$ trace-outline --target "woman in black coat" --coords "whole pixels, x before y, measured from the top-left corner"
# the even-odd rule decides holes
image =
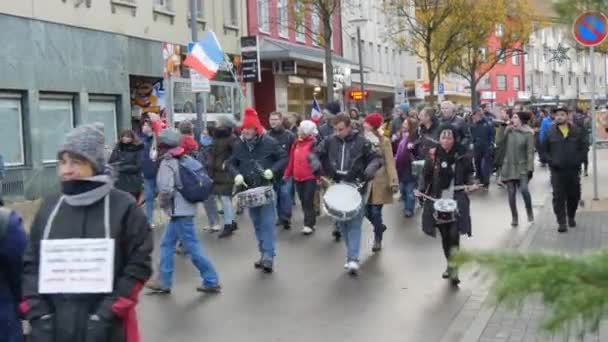
[[[142,155],[144,146],[139,140],[136,135],[132,130],[125,130],[120,133],[119,139],[110,157],[109,162],[112,166],[117,177],[115,184],[115,188],[129,193],[137,200],[142,192],[143,188]]]
[[[455,143],[454,134],[452,128],[443,128],[440,134],[439,146],[430,151],[431,156],[425,161],[419,189],[415,194],[420,197],[424,195],[436,199],[452,197],[457,203],[457,213],[453,222],[438,222],[435,217],[434,201],[427,199],[424,203],[423,209],[422,224],[424,233],[432,237],[436,237],[436,229],[440,232],[444,254],[448,262],[453,250],[459,248],[460,240],[460,235],[472,236],[470,212],[470,201],[466,191],[478,190],[478,185],[472,185],[472,178],[473,172],[471,156],[465,147]],[[442,277],[445,279],[449,278],[455,286],[461,282],[458,277],[457,269],[448,266]],[[451,189],[454,195],[450,196]],[[463,186],[468,186],[465,190]]]

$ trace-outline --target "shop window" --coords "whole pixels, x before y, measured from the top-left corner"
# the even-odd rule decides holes
[[[111,97],[92,97],[89,104],[88,123],[97,122],[103,123],[104,127],[105,141],[107,146],[112,147],[117,141],[117,109],[115,98]]]
[[[8,93],[0,93],[0,136],[4,138],[0,146],[0,153],[4,160],[5,166],[17,166],[25,164],[23,138],[23,132],[22,99],[20,94]]]
[[[44,128],[39,130],[42,144],[42,161],[46,163],[52,163],[57,161],[57,153],[60,146],[64,140],[66,132],[70,131],[74,126],[74,118],[73,97],[68,95],[41,95],[39,103],[39,127]]]

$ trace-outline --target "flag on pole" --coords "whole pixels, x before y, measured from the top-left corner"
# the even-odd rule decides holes
[[[319,123],[321,121],[322,115],[319,104],[318,103],[316,99],[313,99],[312,105],[311,116],[311,120],[315,122],[315,123]]]
[[[208,79],[213,79],[216,75],[219,69],[220,65],[224,60],[224,53],[219,43],[215,34],[211,31],[207,31],[203,36],[202,40],[194,44],[190,52],[184,62],[185,65],[195,70]]]

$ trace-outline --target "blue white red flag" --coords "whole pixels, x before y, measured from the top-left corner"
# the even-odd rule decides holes
[[[320,107],[316,99],[313,99],[312,106],[311,115],[311,119],[314,121],[320,121],[322,117],[322,111],[321,113]]]
[[[185,65],[195,70],[208,79],[213,79],[216,75],[219,69],[220,65],[224,60],[224,53],[219,43],[215,34],[211,31],[206,31],[201,41],[195,43],[192,49],[184,62]]]

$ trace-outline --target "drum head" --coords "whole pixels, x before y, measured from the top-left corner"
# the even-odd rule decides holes
[[[455,200],[451,199],[438,199],[434,204],[434,209],[438,212],[455,212],[457,209],[457,203]]]
[[[348,213],[355,211],[361,208],[362,200],[361,195],[354,186],[346,184],[334,184],[327,189],[323,198],[326,205],[332,209],[337,210],[341,212]]]

